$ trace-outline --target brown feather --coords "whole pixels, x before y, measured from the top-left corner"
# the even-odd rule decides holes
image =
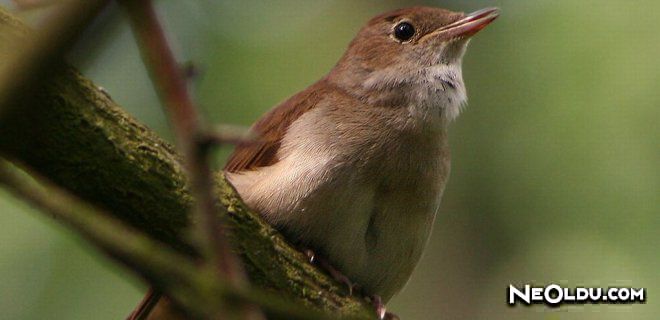
[[[282,139],[290,125],[302,115],[315,107],[329,88],[333,86],[324,78],[278,105],[267,113],[252,126],[252,130],[258,137],[256,141],[250,142],[245,142],[238,145],[228,160],[224,168],[225,171],[233,173],[248,170],[253,170],[260,167],[270,166],[278,161],[277,155],[280,148]]]

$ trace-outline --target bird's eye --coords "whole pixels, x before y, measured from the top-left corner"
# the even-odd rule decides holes
[[[410,23],[406,22],[402,22],[402,23],[397,24],[394,29],[394,35],[398,40],[402,41],[406,41],[413,37],[415,33],[415,29]]]

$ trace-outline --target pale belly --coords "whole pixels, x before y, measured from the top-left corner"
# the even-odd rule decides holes
[[[431,195],[404,190],[392,189],[385,191],[363,186],[354,190],[356,195],[350,196],[346,193],[347,199],[353,199],[352,206],[331,206],[317,209],[329,215],[335,215],[334,219],[321,219],[315,232],[308,234],[307,241],[324,255],[341,271],[353,281],[364,288],[364,292],[380,295],[386,302],[404,286],[418,262],[428,239],[439,203],[440,194]]]
[[[436,125],[423,126],[429,115],[438,115],[437,111],[420,113],[398,108],[356,108],[344,111],[358,112],[348,122],[345,114],[329,106],[325,108],[319,107],[305,114],[290,127],[278,155],[279,161],[271,166],[253,171],[227,175],[229,179],[249,206],[262,214],[265,219],[284,233],[290,240],[309,247],[325,258],[336,268],[362,287],[367,294],[380,295],[385,302],[404,286],[420,258],[430,233],[443,190],[449,174],[449,150],[444,127]],[[389,125],[383,125],[370,120],[388,113]]]
[[[229,175],[230,180],[249,206],[262,213],[265,219],[283,232],[290,239],[315,251],[368,293],[378,295],[386,301],[404,286],[420,258],[430,233],[441,196],[449,172],[449,156],[427,149],[418,156],[412,154],[409,161],[395,163],[396,168],[389,168],[390,164],[387,159],[373,159],[374,166],[365,170],[358,170],[352,165],[336,166],[330,174],[326,168],[333,158],[318,155],[310,159],[290,157],[271,167],[261,169],[257,172]],[[413,154],[420,151],[408,150]]]

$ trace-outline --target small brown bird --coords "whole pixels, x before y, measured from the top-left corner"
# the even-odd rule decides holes
[[[384,13],[372,19],[361,29],[337,64],[325,77],[272,109],[253,126],[253,130],[261,139],[239,145],[225,166],[225,173],[245,202],[296,244],[310,249],[361,288],[364,294],[381,297],[385,303],[404,286],[421,256],[431,230],[450,171],[450,155],[447,137],[447,127],[459,114],[467,99],[461,68],[462,58],[471,37],[498,17],[498,9],[485,9],[467,15],[438,8],[414,7]],[[385,309],[379,308],[380,317]]]

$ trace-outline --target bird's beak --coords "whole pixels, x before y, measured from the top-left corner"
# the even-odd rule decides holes
[[[457,38],[469,38],[484,28],[496,19],[499,15],[499,8],[487,8],[476,11],[467,15],[463,18],[457,21],[443,27],[434,32],[435,33],[442,38],[447,40]]]

